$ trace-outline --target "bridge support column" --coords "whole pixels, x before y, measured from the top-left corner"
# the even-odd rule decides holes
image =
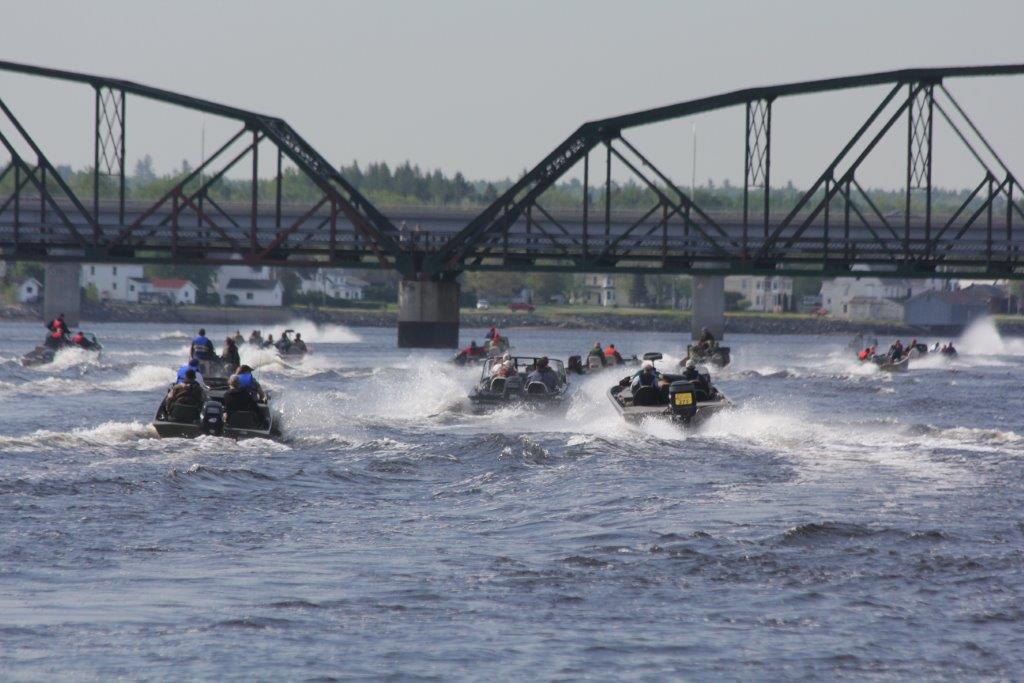
[[[694,275],[693,280],[693,298],[691,324],[691,330],[692,338],[696,340],[699,336],[703,327],[707,327],[716,339],[722,339],[724,335],[725,320],[724,315],[725,308],[724,281],[724,276],[714,276]]]
[[[402,280],[399,287],[398,348],[457,348],[459,339],[459,311],[460,285],[456,281]]]
[[[44,321],[49,321],[63,313],[69,326],[77,326],[80,322],[81,300],[80,282],[81,266],[76,263],[47,263],[44,268],[44,286],[43,313]]]

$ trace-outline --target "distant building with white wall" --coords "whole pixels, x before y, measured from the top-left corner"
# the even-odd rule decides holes
[[[606,274],[584,274],[582,278],[582,283],[576,286],[572,298],[572,303],[578,305],[613,307],[618,305],[614,277]]]
[[[283,301],[283,287],[279,281],[270,279],[256,279],[234,278],[229,280],[224,288],[225,293],[221,300],[225,305],[254,306],[281,306]]]
[[[833,317],[844,319],[902,320],[903,314],[902,307],[884,306],[883,302],[903,302],[911,296],[913,289],[911,282],[904,279],[883,279],[874,277],[824,279],[821,289],[821,306]],[[870,302],[876,302],[876,306],[872,308]],[[874,317],[882,314],[886,317]]]
[[[226,265],[218,268],[211,274],[211,289],[218,295],[221,302],[226,304],[226,297],[229,293],[228,288],[229,283],[235,279],[248,281],[253,280],[274,281],[274,276],[272,268],[268,266],[251,266],[239,264],[241,265]]]
[[[745,276],[727,276],[724,285],[725,291],[740,294],[749,304],[749,310],[763,312],[783,312],[793,310],[794,306],[793,297],[793,279],[789,277]]]
[[[81,283],[83,287],[94,286],[100,300],[123,301],[137,301],[137,296],[133,297],[133,293],[130,289],[130,281],[134,278],[143,278],[143,269],[142,265],[106,264],[84,263],[82,267]]]
[[[42,292],[42,285],[34,276],[20,281],[16,286],[16,298],[19,303],[33,303],[39,300]]]
[[[336,299],[353,300],[362,300],[364,296],[364,291],[369,284],[364,280],[336,270],[320,269],[314,273],[300,278],[300,293],[305,294],[316,294]]]

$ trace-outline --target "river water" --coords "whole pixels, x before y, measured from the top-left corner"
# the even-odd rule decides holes
[[[285,418],[285,441],[158,440],[148,424],[193,331],[176,325],[91,325],[106,347],[102,358],[64,351],[50,367],[22,368],[17,358],[42,340],[41,325],[3,323],[0,335],[0,679],[44,680],[179,679],[318,680],[389,677],[402,679],[857,678],[1021,678],[1024,674],[1024,431],[1021,416],[1024,340],[1000,339],[991,323],[976,324],[960,342],[959,360],[922,359],[906,375],[887,375],[851,362],[842,337],[731,336],[734,363],[714,377],[738,407],[691,433],[667,423],[623,424],[603,394],[615,376],[574,380],[572,404],[563,416],[509,411],[472,415],[465,399],[477,372],[445,364],[447,353],[396,350],[393,329],[296,326],[315,348],[308,359],[290,364],[243,347],[243,359],[259,366],[260,381],[276,391]],[[678,356],[681,339],[672,335],[511,329],[515,349],[563,358],[609,340],[627,354],[658,350]]]

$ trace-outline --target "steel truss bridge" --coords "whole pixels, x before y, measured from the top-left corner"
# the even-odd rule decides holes
[[[863,264],[882,277],[975,277],[1024,279],[1021,184],[946,84],[951,79],[1024,75],[1024,65],[913,69],[747,89],[583,124],[479,215],[439,214],[421,234],[400,230],[285,120],[123,80],[0,61],[0,71],[53,79],[92,88],[95,98],[91,125],[94,154],[91,194],[71,189],[49,155],[0,92],[0,184],[0,248],[1,260],[189,263],[216,264],[245,262],[252,265],[377,267],[395,269],[409,279],[446,281],[465,270],[481,269],[724,274],[842,275]],[[731,107],[745,109],[743,210],[720,215],[706,209],[626,137],[636,128]],[[778,211],[770,198],[773,107],[781,98],[887,85],[887,93],[848,139],[836,140],[836,154],[795,203]],[[238,128],[209,157],[153,201],[130,201],[125,190],[130,95],[234,121]],[[932,208],[933,130],[936,119],[948,126],[978,165],[978,183],[957,209],[939,216]],[[899,215],[882,212],[857,179],[860,168],[889,133],[905,136],[905,203]],[[317,189],[320,198],[301,208],[282,203],[282,168],[287,161]],[[545,192],[579,165],[584,179],[578,208],[545,208]],[[648,209],[626,211],[616,206],[612,168],[635,179],[654,200]],[[248,201],[219,202],[211,190],[228,174],[245,170],[251,189]],[[269,154],[276,166],[273,202],[258,197],[260,157]]]

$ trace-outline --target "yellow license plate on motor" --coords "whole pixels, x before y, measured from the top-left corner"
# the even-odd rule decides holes
[[[692,393],[676,393],[675,396],[675,406],[688,406],[693,404],[694,397]]]

